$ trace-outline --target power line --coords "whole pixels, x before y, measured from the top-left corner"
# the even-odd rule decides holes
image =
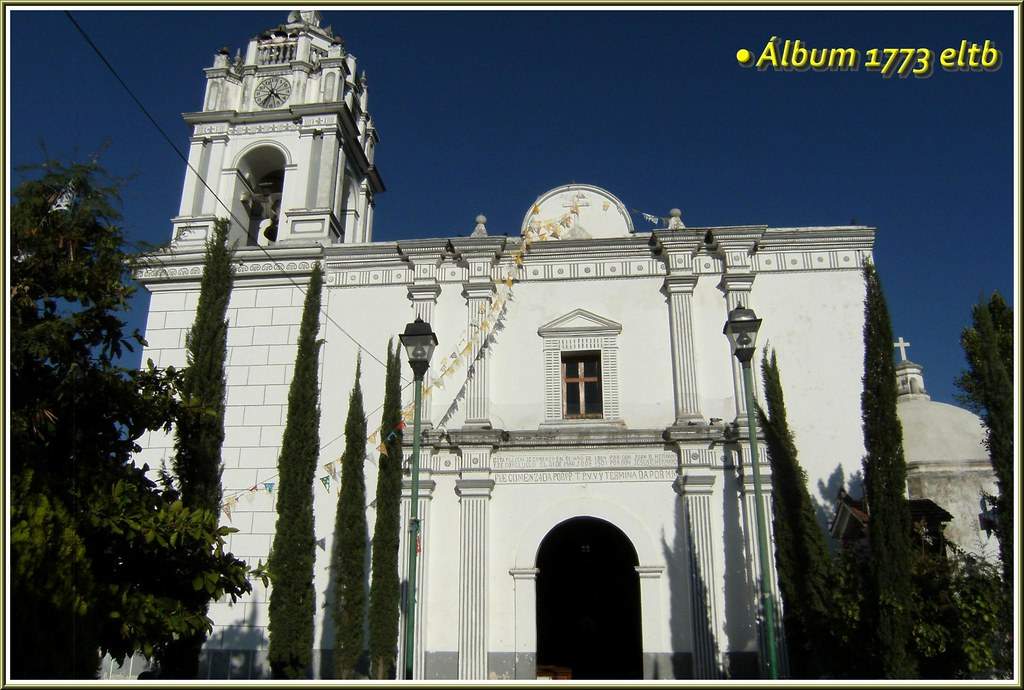
[[[143,113],[172,149],[208,191],[227,212],[233,222],[245,232],[247,228],[239,221],[230,208],[209,185],[205,179],[192,167],[187,158],[149,112],[98,47],[74,18],[69,11],[64,11],[66,16]],[[358,341],[330,316],[322,307],[322,312],[326,320],[336,327],[370,357],[386,368],[386,364]],[[263,247],[257,244],[256,246],[281,270],[288,282],[305,296],[306,292],[304,288],[295,282],[291,277],[284,273],[284,266]]]

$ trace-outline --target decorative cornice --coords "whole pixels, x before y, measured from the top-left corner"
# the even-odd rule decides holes
[[[688,495],[706,495],[712,493],[716,479],[716,474],[710,474],[694,475],[692,474],[680,474],[673,483],[673,488],[675,492],[681,496]]]

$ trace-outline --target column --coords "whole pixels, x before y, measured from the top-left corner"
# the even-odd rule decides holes
[[[537,645],[536,622],[536,577],[539,572],[538,568],[513,568],[508,571],[513,578],[514,598],[514,650],[515,656],[514,679],[519,680],[536,680],[536,659]]]
[[[715,475],[680,475],[672,486],[683,501],[683,512],[684,524],[678,527],[686,530],[690,546],[691,604],[691,618],[693,629],[693,644],[694,676],[698,679],[718,679],[721,674],[720,650],[717,642],[720,631],[720,621],[718,601],[718,582],[714,559],[716,541],[711,519],[711,498],[715,481]]]
[[[475,338],[470,360],[474,364],[474,372],[468,383],[466,399],[466,417],[464,427],[491,428],[489,417],[489,391],[488,386],[486,354],[477,357],[484,344],[482,338]],[[467,299],[469,332],[474,335],[480,331],[480,326],[489,307],[491,298],[496,289],[488,274],[486,281],[470,281],[464,284],[463,296]]]
[[[703,423],[704,419],[700,411],[700,406],[693,338],[692,305],[692,295],[697,282],[697,276],[670,276],[665,279],[663,289],[668,299],[675,407],[675,426],[682,426],[695,423]]]
[[[429,449],[421,448],[420,478],[419,485],[418,516],[420,521],[420,551],[418,557],[416,578],[414,650],[413,677],[418,680],[424,678],[424,664],[428,610],[426,605],[427,599],[430,534],[429,508],[436,483],[430,479],[429,462],[423,462],[424,453],[429,459]],[[400,565],[401,581],[406,582],[409,576],[408,545],[411,496],[411,480],[404,478],[402,488],[401,527],[399,552],[401,560]],[[409,593],[407,587],[403,592],[400,620],[399,650],[397,665],[400,674],[404,668],[405,650],[405,629],[404,602]]]
[[[760,446],[759,465],[761,482],[762,504],[765,512],[768,549],[769,583],[774,609],[775,635],[779,664],[779,677],[788,676],[788,660],[785,645],[785,637],[782,622],[783,618],[781,598],[779,592],[775,558],[774,524],[772,505],[772,478],[770,465],[765,456],[765,448]],[[761,614],[758,618],[758,628],[762,623],[760,577],[761,573],[759,542],[756,529],[756,498],[753,475],[750,469],[750,455],[748,446],[744,445],[737,448],[737,465],[740,469],[741,488],[743,503],[743,516],[746,548],[753,600],[757,602],[757,609]],[[758,634],[759,656],[762,666],[767,658],[764,634]]]
[[[459,679],[482,680],[487,678],[488,629],[487,622],[487,545],[488,527],[487,520],[488,504],[494,485],[493,479],[477,478],[463,478],[456,481],[456,492],[459,497],[460,516],[459,619],[458,651],[459,655]]]
[[[728,274],[723,276],[718,287],[725,293],[727,313],[738,306],[753,308],[750,303],[750,294],[755,275],[751,274]],[[746,399],[744,388],[742,367],[736,357],[730,354],[730,360],[734,390],[736,417],[735,421],[744,429],[748,426]],[[722,335],[723,347],[729,347],[727,337]],[[723,327],[726,322],[723,318]]]

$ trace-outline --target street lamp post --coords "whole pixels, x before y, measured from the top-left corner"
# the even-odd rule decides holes
[[[769,581],[767,525],[763,504],[759,463],[751,362],[755,349],[756,336],[761,323],[752,310],[739,305],[730,311],[723,332],[729,339],[732,350],[742,368],[747,414],[751,466],[754,480],[756,528],[759,547],[760,585],[763,616],[763,631],[767,656],[768,678],[778,679],[778,660],[775,636],[774,607]]]
[[[414,322],[407,324],[405,331],[398,337],[406,351],[415,379],[415,401],[411,474],[412,489],[411,493],[408,552],[407,594],[405,604],[405,620],[406,624],[404,654],[404,677],[408,680],[413,679],[414,647],[414,635],[417,553],[419,528],[418,509],[420,429],[421,422],[422,386],[424,376],[429,367],[430,358],[437,343],[436,335],[432,331],[430,325],[418,317]]]

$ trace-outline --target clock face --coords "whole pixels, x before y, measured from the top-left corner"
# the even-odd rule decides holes
[[[285,79],[281,77],[269,77],[259,82],[254,93],[254,97],[257,104],[265,108],[276,108],[284,104],[287,100],[290,94],[291,88],[290,83]]]

